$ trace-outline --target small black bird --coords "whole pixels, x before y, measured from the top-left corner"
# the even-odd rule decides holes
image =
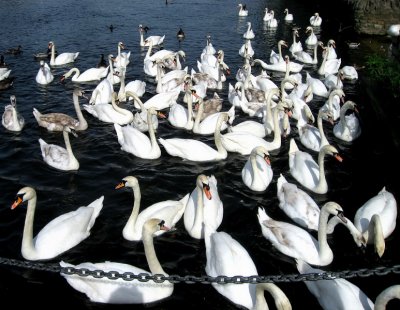
[[[180,41],[181,40],[185,38],[185,34],[183,30],[182,29],[181,27],[177,33],[177,37]]]
[[[0,67],[7,67],[7,66],[4,60],[4,56],[2,54],[0,57]]]
[[[6,78],[0,81],[0,90],[5,90],[10,88],[11,87],[12,87],[15,77],[9,77],[7,78]]]
[[[114,28],[115,27],[111,24],[109,27],[109,29],[112,33],[114,29]]]
[[[10,54],[17,55],[21,53],[22,53],[22,47],[21,45],[17,45],[19,46],[15,48],[11,48],[6,51],[7,54]]]

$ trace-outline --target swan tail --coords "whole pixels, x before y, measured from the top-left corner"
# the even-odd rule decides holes
[[[74,60],[79,56],[79,52],[76,52],[74,56]]]
[[[258,213],[257,215],[259,219],[260,224],[261,223],[266,220],[269,220],[270,218],[266,213],[263,207],[259,207],[258,209]]]
[[[33,114],[35,118],[37,121],[38,123],[40,120],[40,118],[42,114],[35,108],[33,108]]]
[[[42,139],[41,138],[37,141],[39,141],[41,151],[43,159],[46,157],[46,149],[48,144]]]
[[[116,131],[119,144],[122,145],[125,143],[121,125],[120,125],[116,123],[114,123],[114,126]]]
[[[293,154],[298,151],[299,151],[298,147],[294,139],[292,138],[290,141],[290,143],[289,154]]]
[[[95,222],[95,221],[103,207],[104,196],[101,196],[101,197],[95,200],[90,204],[86,207],[89,208],[93,208],[93,212],[90,220],[87,227],[87,229],[88,233],[93,226]]]
[[[277,185],[278,193],[281,189],[283,184],[286,183],[287,183],[287,181],[283,175],[281,173],[280,176],[277,181]]]

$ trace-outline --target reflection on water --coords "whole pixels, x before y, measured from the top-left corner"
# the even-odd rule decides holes
[[[236,4],[229,1],[168,1],[127,2],[119,1],[67,1],[34,0],[30,1],[1,1],[0,17],[2,29],[1,51],[20,44],[24,52],[17,56],[7,55],[6,60],[16,78],[13,88],[0,92],[0,104],[7,105],[11,94],[16,95],[19,111],[26,119],[26,126],[21,133],[11,133],[0,128],[0,181],[1,195],[0,224],[0,257],[21,259],[20,247],[26,207],[10,210],[11,203],[20,187],[30,185],[38,191],[38,205],[34,228],[35,233],[53,218],[96,199],[101,194],[105,195],[104,207],[88,239],[59,258],[72,263],[109,260],[147,268],[142,244],[123,240],[122,230],[133,206],[133,194],[129,191],[115,192],[114,185],[127,175],[135,175],[140,181],[143,207],[162,200],[180,198],[194,189],[197,175],[201,173],[216,176],[220,196],[224,203],[224,218],[219,230],[229,233],[249,251],[261,275],[297,273],[293,260],[274,250],[261,234],[256,215],[257,207],[262,206],[276,219],[289,221],[279,208],[276,193],[276,180],[281,173],[291,180],[288,170],[289,139],[296,136],[297,130],[293,121],[291,135],[283,140],[281,149],[271,152],[271,162],[274,173],[273,181],[265,192],[255,193],[243,185],[240,172],[248,157],[231,153],[226,160],[215,163],[194,163],[168,156],[162,148],[162,158],[150,161],[137,158],[121,150],[112,124],[102,123],[85,113],[90,128],[71,140],[73,151],[81,164],[78,172],[58,172],[44,164],[40,154],[38,139],[57,144],[62,142],[62,133],[51,133],[38,126],[32,114],[33,107],[43,112],[60,112],[75,115],[72,103],[73,82],[60,83],[60,76],[73,66],[83,69],[93,67],[98,63],[100,54],[117,54],[117,43],[123,41],[132,53],[125,80],[143,79],[147,84],[143,102],[156,94],[154,80],[143,76],[143,62],[147,49],[139,47],[138,24],[146,24],[151,29],[147,35],[166,35],[164,49],[186,51],[185,65],[198,71],[197,61],[209,35],[215,48],[225,50],[225,60],[232,72],[218,93],[224,100],[223,110],[228,110],[230,105],[227,99],[229,82],[234,86],[236,72],[244,63],[238,52],[244,41],[242,36],[250,20],[256,37],[252,42],[256,58],[268,61],[272,49],[277,51],[277,40],[284,39],[289,45],[293,42],[292,27],[300,27],[298,40],[304,42],[309,18],[317,10],[324,19],[322,26],[314,31],[325,45],[330,38],[335,39],[343,64],[361,63],[366,52],[362,42],[358,49],[350,51],[345,43],[352,33],[338,32],[340,20],[335,7],[322,7],[321,3],[271,0],[267,7],[274,10],[279,23],[277,29],[268,29],[263,20],[265,1],[250,1],[247,5],[251,13],[245,18],[238,18]],[[384,187],[396,194],[396,150],[377,119],[360,81],[345,83],[346,98],[353,100],[359,105],[363,134],[352,144],[339,142],[333,135],[331,127],[327,127],[327,137],[339,150],[344,160],[341,164],[327,160],[325,165],[330,189],[326,195],[312,195],[320,206],[330,199],[342,204],[348,218],[352,218],[358,207]],[[75,291],[57,274],[0,266],[0,295],[4,301],[11,301],[20,305],[47,304],[49,294],[59,304],[96,309],[108,307],[91,303],[85,296]],[[180,221],[177,230],[156,239],[155,246],[160,262],[169,274],[204,274],[205,256],[203,241],[190,238]],[[329,240],[336,256],[333,263],[325,270],[337,270],[395,264],[399,261],[397,232],[387,240],[387,249],[382,259],[377,259],[370,247],[364,252],[354,246],[351,237],[339,228]],[[236,309],[209,285],[197,284],[177,284],[173,296],[155,305],[154,309],[171,309],[177,306],[196,304],[195,308]],[[38,86],[34,79],[40,65],[32,55],[46,49],[48,41],[55,41],[58,52],[80,51],[76,64],[54,69],[55,81],[47,86]],[[295,308],[305,307],[318,308],[318,303],[302,283],[280,283]],[[350,279],[373,299],[385,287],[399,280],[393,276]],[[192,133],[173,129],[164,119],[157,130],[157,137],[193,137]],[[315,96],[309,106],[315,114],[326,99]],[[294,22],[290,24],[283,21],[285,6],[294,14]],[[270,73],[272,81],[277,84],[283,79],[284,73]],[[317,77],[318,65],[303,68],[313,77]],[[180,27],[186,32],[185,40],[178,41],[175,34]],[[96,85],[90,83],[79,86],[90,95]],[[213,147],[213,136],[198,137]],[[238,112],[235,123],[248,119],[243,113]],[[133,109],[132,102],[122,107]],[[255,67],[254,71],[257,75],[262,69]],[[283,48],[284,55],[288,54],[288,48]],[[19,297],[22,291],[28,298]],[[343,25],[349,24],[348,20],[342,20]],[[108,28],[112,23],[113,31]]]

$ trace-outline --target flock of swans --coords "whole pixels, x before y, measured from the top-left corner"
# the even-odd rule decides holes
[[[315,27],[321,27],[322,18],[315,12],[306,28],[305,49],[299,39],[299,28],[293,28],[293,43],[281,40],[277,43],[278,53],[272,50],[269,59],[259,59],[250,43],[258,37],[249,21],[242,37],[245,41],[238,54],[243,60],[243,66],[237,71],[235,86],[229,84],[228,98],[220,98],[217,92],[225,86],[230,69],[225,62],[223,50],[214,48],[209,35],[197,61],[197,71],[182,66],[180,59],[186,57],[185,51],[153,50],[163,44],[166,35],[144,37],[149,28],[139,24],[140,46],[148,49],[143,61],[143,72],[155,81],[157,94],[145,102],[141,99],[146,91],[146,82],[138,80],[125,82],[127,66],[132,62],[123,42],[118,43],[116,56],[109,55],[107,61],[102,57],[100,65],[81,72],[76,66],[63,74],[61,80],[71,78],[71,83],[98,82],[89,99],[79,87],[73,91],[72,100],[76,113],[75,117],[60,112],[42,113],[34,107],[33,114],[38,126],[63,133],[65,147],[47,143],[40,137],[38,141],[43,160],[48,165],[63,172],[80,169],[79,156],[73,153],[70,134],[77,138],[76,132],[90,130],[86,118],[92,117],[101,122],[112,124],[121,150],[139,158],[151,160],[168,155],[195,162],[223,161],[233,152],[245,157],[241,171],[243,186],[255,192],[262,192],[271,186],[275,174],[272,167],[274,152],[281,148],[282,138],[291,135],[286,172],[294,179],[291,184],[281,173],[277,181],[277,195],[280,208],[292,222],[277,221],[269,216],[267,208],[258,208],[257,216],[261,233],[270,244],[283,254],[294,259],[299,273],[324,272],[315,268],[329,265],[335,259],[327,236],[333,233],[336,225],[341,222],[348,230],[359,248],[371,243],[380,257],[385,253],[385,239],[395,231],[397,212],[396,198],[385,187],[359,208],[353,221],[345,217],[343,208],[332,200],[319,207],[314,199],[315,194],[326,194],[330,189],[325,173],[325,161],[332,158],[342,162],[338,144],[352,142],[362,134],[356,102],[345,100],[345,80],[358,79],[357,71],[352,66],[342,66],[335,49],[335,42],[332,38],[325,46],[314,32]],[[181,219],[187,232],[192,238],[204,240],[206,252],[205,272],[210,276],[257,276],[257,268],[247,250],[229,234],[218,230],[223,220],[224,206],[218,191],[218,180],[212,175],[198,174],[193,191],[173,200],[165,200],[142,208],[139,181],[135,176],[125,176],[114,189],[131,188],[134,196],[132,211],[121,233],[126,240],[143,243],[149,271],[131,265],[108,261],[100,263],[85,262],[75,265],[61,260],[60,266],[109,271],[160,274],[167,275],[157,257],[152,239],[172,229]],[[37,200],[36,191],[29,186],[18,190],[12,209],[24,202],[28,203],[21,249],[22,256],[28,260],[54,259],[89,237],[92,228],[103,207],[104,195],[87,205],[53,219],[33,238],[33,222]],[[61,274],[72,287],[88,296],[91,301],[103,303],[150,303],[173,295],[175,284],[101,279],[68,274]],[[305,283],[324,309],[373,309],[374,303],[356,286],[343,278],[327,281],[310,281]],[[278,309],[291,309],[290,300],[276,284],[212,284],[214,289],[235,304],[248,309],[268,309],[264,295],[264,289],[272,295]],[[55,44],[52,40],[48,46],[50,53],[49,63],[42,60],[35,79],[38,84],[46,85],[54,82],[53,70],[75,62],[80,52],[65,52],[55,55]],[[16,98],[13,94],[2,116],[2,124],[8,131],[22,132],[26,121],[17,111]],[[158,122],[167,122],[175,129],[192,133],[191,138],[164,137]],[[274,11],[266,9],[263,20],[269,28],[280,27]],[[315,96],[325,100],[315,117],[310,106]],[[270,80],[269,72],[280,72],[286,75],[279,86]],[[238,17],[245,18],[250,14],[245,4],[238,4]],[[318,76],[313,77],[303,69],[310,65],[318,67]],[[387,294],[376,298],[375,309],[388,301]],[[400,296],[399,285],[388,289],[391,298]],[[296,19],[286,8],[282,19],[289,23]],[[202,135],[214,137],[214,146],[199,140]],[[329,139],[326,133],[330,129],[337,140]],[[248,118],[242,122],[235,121],[239,114]],[[257,67],[262,67],[262,74],[254,75]],[[88,103],[80,105],[81,98],[88,98]],[[223,103],[224,99],[231,104],[228,110]],[[322,48],[322,61],[317,58]],[[206,98],[210,92],[216,94],[211,98]]]

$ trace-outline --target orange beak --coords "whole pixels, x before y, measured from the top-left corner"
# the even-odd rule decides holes
[[[123,182],[118,183],[115,187],[115,189],[119,189],[125,187],[125,183]]]
[[[268,165],[271,165],[270,159],[268,155],[266,155],[265,154],[264,159]]]
[[[208,200],[211,200],[212,198],[211,191],[210,193],[210,188],[209,186],[204,184],[203,186],[203,190]]]
[[[12,211],[14,209],[23,202],[23,201],[21,197],[17,197],[17,198],[14,202],[11,207]]]
[[[340,162],[344,161],[343,160],[343,159],[339,154],[335,154],[334,156],[336,159],[337,160]]]

